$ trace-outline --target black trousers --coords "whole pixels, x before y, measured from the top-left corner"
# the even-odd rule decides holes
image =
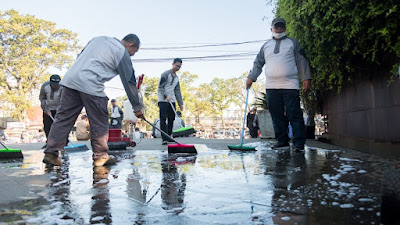
[[[175,118],[175,114],[172,108],[171,107],[170,103],[166,102],[158,102],[159,109],[160,113],[160,129],[170,135],[172,134],[173,125]],[[162,140],[168,140],[166,136],[162,134]],[[175,105],[175,103],[172,103],[173,107],[176,108]],[[168,124],[166,124],[166,120],[168,119]]]
[[[48,139],[48,134],[49,136],[50,129],[53,123],[53,121],[50,116],[49,116],[45,113],[43,111],[43,121],[45,136],[46,134],[46,139]],[[57,111],[55,110],[50,110],[51,114],[52,115],[54,119],[56,114]]]

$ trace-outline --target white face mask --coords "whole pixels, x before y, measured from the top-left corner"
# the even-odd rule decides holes
[[[284,37],[285,35],[286,37],[286,33],[284,32],[280,33],[276,33],[272,32],[272,36],[276,39],[280,39]]]

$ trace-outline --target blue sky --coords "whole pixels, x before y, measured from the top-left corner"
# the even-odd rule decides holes
[[[129,0],[104,1],[84,0],[79,1],[75,0],[64,1],[48,0],[17,0],[13,1],[2,1],[0,11],[14,9],[23,14],[30,14],[42,19],[49,20],[56,23],[58,28],[65,28],[77,33],[80,43],[83,47],[91,38],[102,35],[111,36],[121,39],[128,33],[136,33],[142,41],[141,49],[133,58],[133,64],[137,74],[144,74],[150,77],[159,76],[163,72],[171,67],[171,62],[135,63],[135,59],[142,59],[190,57],[246,53],[251,55],[241,60],[229,61],[183,61],[182,71],[188,71],[200,76],[199,83],[209,82],[216,77],[226,78],[235,77],[251,69],[256,53],[260,49],[262,42],[241,45],[188,49],[162,50],[144,50],[150,47],[170,47],[194,45],[213,43],[231,43],[258,40],[264,40],[270,38],[270,24],[273,18],[272,7],[267,5],[265,0],[169,0]],[[122,87],[118,78],[106,83],[106,91],[110,98],[123,95],[123,92],[109,87]],[[54,71],[62,74],[66,71]]]

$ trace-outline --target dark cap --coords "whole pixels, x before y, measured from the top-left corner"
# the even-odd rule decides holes
[[[272,22],[271,26],[275,26],[277,23],[282,23],[286,28],[286,23],[284,19],[282,18],[275,18]]]
[[[116,102],[116,99],[112,99],[111,102]]]
[[[56,74],[55,74],[51,76],[50,79],[50,84],[53,85],[58,85],[61,80],[60,76]]]

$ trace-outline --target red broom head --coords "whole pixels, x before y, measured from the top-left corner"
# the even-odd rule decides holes
[[[189,145],[178,143],[179,144],[174,144],[168,145],[168,153],[197,153],[197,151],[194,145]]]

